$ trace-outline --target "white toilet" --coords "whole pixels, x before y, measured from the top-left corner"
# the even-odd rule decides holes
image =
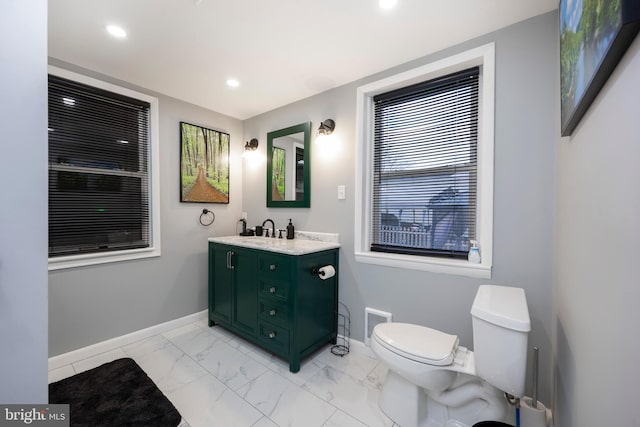
[[[530,320],[524,290],[519,288],[490,285],[481,285],[478,290],[471,309],[473,333],[474,352],[459,345],[457,336],[421,326],[403,323],[382,323],[375,326],[371,338],[371,347],[380,360],[388,366],[388,372],[379,402],[381,409],[396,423],[403,427],[469,427],[480,421],[498,421],[514,423],[515,409],[509,406],[504,393],[517,397],[524,396],[528,334],[530,330]]]

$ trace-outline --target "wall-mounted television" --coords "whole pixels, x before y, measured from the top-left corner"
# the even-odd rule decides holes
[[[561,83],[561,136],[569,136],[575,128],[640,30],[640,0],[561,0],[559,8],[560,16],[560,61]]]

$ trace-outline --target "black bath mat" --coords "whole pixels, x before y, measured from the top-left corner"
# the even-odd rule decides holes
[[[175,427],[181,422],[181,416],[173,405],[139,366],[130,358],[122,358],[49,385],[49,404],[70,404],[70,426],[138,426]]]

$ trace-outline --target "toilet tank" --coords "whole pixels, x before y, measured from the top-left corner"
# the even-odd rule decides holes
[[[530,319],[524,290],[520,288],[490,285],[480,285],[471,309],[476,374],[483,379],[497,388],[519,398],[524,395],[528,337],[530,329]]]

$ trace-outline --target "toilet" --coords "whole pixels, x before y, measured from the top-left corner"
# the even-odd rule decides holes
[[[379,405],[385,414],[402,427],[470,427],[481,421],[515,422],[515,409],[509,405],[504,393],[517,397],[524,396],[528,334],[530,330],[530,321],[524,289],[492,285],[480,285],[471,309],[474,351],[459,345],[457,336],[419,325],[392,322],[377,324],[371,334],[371,349],[389,369],[382,388]]]

